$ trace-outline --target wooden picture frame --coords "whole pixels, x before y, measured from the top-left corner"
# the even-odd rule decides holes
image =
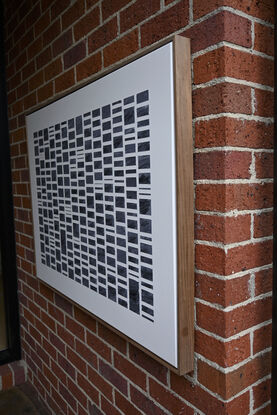
[[[178,374],[185,374],[193,369],[194,236],[193,231],[193,170],[190,41],[182,36],[175,36],[148,49],[112,70],[93,78],[84,86],[67,94],[26,116],[27,124],[36,261],[38,278],[92,314],[99,320]]]

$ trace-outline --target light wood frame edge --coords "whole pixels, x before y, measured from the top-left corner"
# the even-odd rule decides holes
[[[193,305],[194,299],[194,255],[193,218],[194,214],[193,205],[193,173],[192,128],[191,89],[191,68],[190,39],[179,35],[175,35],[150,46],[124,61],[117,64],[111,69],[105,70],[100,74],[93,75],[84,82],[44,102],[25,112],[25,116],[29,115],[103,77],[114,71],[167,44],[173,42],[173,67],[175,126],[176,177],[177,219],[177,294],[178,308],[177,312],[178,324],[178,367],[173,366],[127,336],[71,299],[72,303],[103,325],[141,350],[176,374],[182,375],[193,370],[194,319]],[[54,292],[67,299],[69,298],[44,281],[37,277],[41,283],[51,288]],[[188,263],[183,259],[186,252]],[[189,195],[189,200],[184,199],[185,195]],[[27,139],[27,149],[29,158],[29,148]],[[34,228],[32,223],[33,233],[34,235]]]
[[[177,269],[178,275],[177,282],[178,304],[178,371],[179,375],[193,371],[194,333],[194,213],[193,164],[192,119],[191,65],[190,52],[190,40],[181,36],[176,35],[173,40],[173,52],[175,100],[175,137],[176,171],[177,244]]]

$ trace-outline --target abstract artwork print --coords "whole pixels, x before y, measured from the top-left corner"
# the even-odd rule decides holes
[[[75,117],[34,133],[34,144],[41,255],[41,262],[60,273],[65,278],[71,278],[86,287],[151,321],[154,320],[153,297],[151,199],[150,146],[149,91],[145,90]]]

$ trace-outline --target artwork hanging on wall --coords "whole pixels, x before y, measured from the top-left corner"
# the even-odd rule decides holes
[[[177,372],[182,374],[193,369],[193,189],[192,160],[190,54],[189,40],[178,35],[168,41],[67,95],[28,115],[27,120],[28,144],[37,275],[43,281],[91,313],[110,327]]]

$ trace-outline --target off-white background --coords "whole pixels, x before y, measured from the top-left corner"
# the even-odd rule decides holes
[[[91,312],[169,363],[177,368],[177,297],[176,282],[177,278],[176,261],[175,167],[174,132],[173,63],[172,42],[162,47],[79,90],[27,116],[28,143],[35,241],[37,273],[38,277]],[[154,324],[128,310],[42,264],[40,260],[40,245],[34,159],[33,133],[39,130],[69,119],[146,89],[150,90],[150,103],[151,191],[152,195],[152,228],[154,299]]]

